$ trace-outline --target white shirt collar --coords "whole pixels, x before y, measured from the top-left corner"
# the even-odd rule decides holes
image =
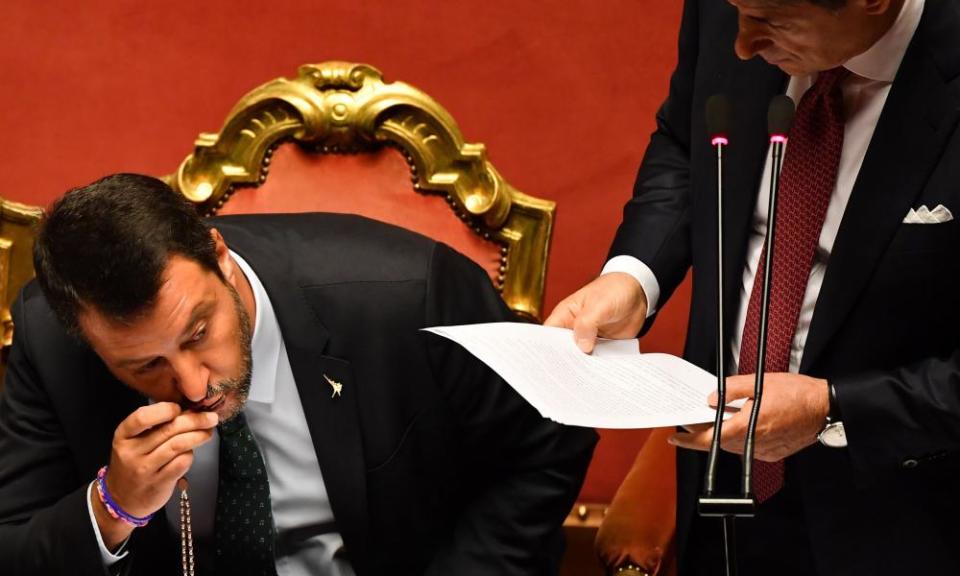
[[[274,402],[276,395],[276,376],[281,353],[281,334],[279,324],[266,290],[253,270],[245,260],[231,250],[230,254],[241,268],[251,287],[255,304],[255,313],[251,346],[252,362],[252,377],[248,401],[269,404]]]
[[[897,19],[888,31],[866,51],[848,60],[844,65],[848,70],[858,76],[872,80],[886,82],[893,82],[901,62],[917,28],[923,12],[924,0],[905,0]]]

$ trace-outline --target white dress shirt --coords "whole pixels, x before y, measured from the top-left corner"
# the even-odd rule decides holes
[[[348,561],[335,555],[343,546],[342,536],[335,531],[333,514],[278,322],[266,291],[253,270],[238,254],[230,252],[251,285],[256,308],[251,348],[252,358],[252,376],[250,392],[244,411],[250,428],[261,450],[269,482],[273,517],[280,539],[292,530],[305,530],[313,535],[289,553],[276,559],[278,576],[353,576],[353,571]],[[194,463],[186,475],[189,485],[195,548],[206,547],[205,553],[213,554],[214,528],[219,458],[219,440],[215,431],[213,439],[194,450]],[[179,492],[175,492],[165,508],[170,528],[179,540]],[[109,566],[124,556],[111,554],[104,546],[91,510],[91,515],[105,564]]]
[[[925,0],[905,0],[900,13],[891,28],[865,52],[848,60],[844,65],[851,73],[842,86],[845,114],[845,128],[836,186],[831,196],[800,311],[798,325],[792,342],[789,371],[798,371],[814,310],[835,240],[845,209],[870,142],[900,64],[919,23]],[[743,329],[750,297],[766,233],[768,218],[769,186],[772,157],[769,150],[752,219],[741,285],[736,327],[731,343],[732,361],[729,365],[731,373],[736,373]],[[657,309],[660,289],[657,280],[648,266],[636,258],[620,255],[607,262],[602,273],[625,272],[637,279],[646,294],[648,302],[648,316]],[[797,103],[815,80],[816,76],[790,77],[786,93]]]

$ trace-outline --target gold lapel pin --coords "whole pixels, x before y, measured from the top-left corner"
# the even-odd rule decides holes
[[[326,380],[330,385],[333,391],[331,397],[332,398],[336,397],[341,396],[342,389],[343,387],[342,383],[335,381],[325,374],[322,374]]]

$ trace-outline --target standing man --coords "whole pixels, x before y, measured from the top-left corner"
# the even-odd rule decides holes
[[[960,327],[960,232],[952,214],[960,214],[960,77],[960,5],[946,0],[686,0],[680,34],[679,61],[603,274],[559,304],[546,323],[572,327],[581,349],[591,351],[595,337],[632,337],[648,328],[657,312],[692,266],[694,286],[685,357],[710,372],[716,367],[716,209],[714,156],[704,122],[704,103],[712,94],[725,93],[734,105],[734,122],[725,156],[725,301],[731,341],[721,352],[730,360],[729,400],[752,396],[756,357],[761,253],[769,215],[766,110],[772,96],[785,93],[799,103],[782,170],[764,397],[758,427],[754,489],[760,503],[756,519],[737,521],[741,574],[811,575],[960,574]],[[677,546],[681,575],[717,574],[723,570],[719,520],[698,518],[695,509],[713,428],[703,425],[673,436],[678,452]],[[736,493],[748,410],[724,424],[721,493]]]
[[[0,405],[0,566],[10,575],[169,575],[181,572],[180,531],[175,487],[184,476],[190,485],[198,574],[285,576],[403,574],[537,575],[555,573],[559,561],[561,525],[578,492],[596,439],[593,431],[567,428],[543,419],[502,380],[458,346],[420,331],[427,326],[506,320],[512,316],[481,269],[447,247],[405,230],[353,216],[322,214],[245,216],[202,221],[191,204],[157,179],[121,173],[73,191],[57,202],[41,226],[34,251],[38,282],[25,286],[13,309],[16,331]]]

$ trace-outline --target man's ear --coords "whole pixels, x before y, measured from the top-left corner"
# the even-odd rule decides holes
[[[851,0],[860,4],[861,8],[865,14],[873,16],[879,16],[887,13],[891,8],[891,4],[898,4],[900,3],[893,0]]]
[[[235,278],[237,271],[237,267],[222,236],[216,228],[211,228],[210,233],[214,244],[217,261],[222,274],[228,283],[235,285]]]

